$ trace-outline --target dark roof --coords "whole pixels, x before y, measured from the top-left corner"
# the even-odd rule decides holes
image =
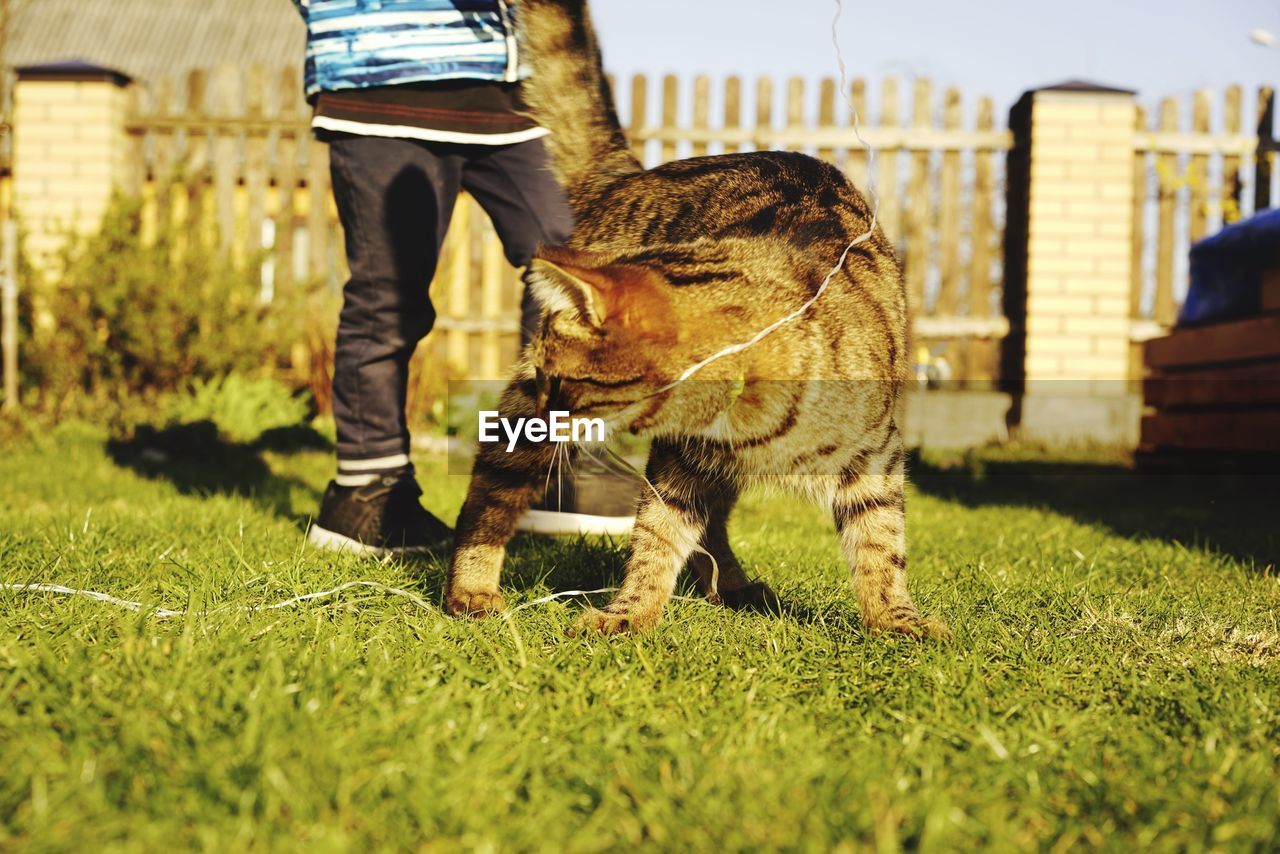
[[[130,81],[130,77],[115,70],[77,59],[39,65],[28,65],[15,68],[19,78],[29,80],[110,80],[119,85],[125,85]]]
[[[1113,87],[1089,81],[1077,79],[1072,79],[1055,84],[1038,87],[1034,91],[1056,91],[1079,92],[1106,94],[1121,94],[1132,95],[1136,94],[1136,90]]]
[[[42,66],[74,60],[96,67],[117,71],[148,84],[165,75],[181,75],[192,69],[212,69],[228,63],[243,67],[257,62],[272,70],[295,64],[301,70],[305,35],[302,21],[290,0],[12,0],[7,62],[15,66]]]

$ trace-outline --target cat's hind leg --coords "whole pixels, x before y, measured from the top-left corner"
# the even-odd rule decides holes
[[[949,630],[941,620],[922,616],[911,598],[906,581],[904,478],[905,450],[901,435],[891,420],[874,440],[880,440],[866,453],[858,455],[837,477],[831,506],[844,554],[851,571],[856,594],[864,623],[873,631],[893,631],[920,637],[949,638]]]
[[[766,583],[749,579],[729,544],[727,523],[739,492],[737,483],[725,482],[706,486],[706,500],[708,508],[708,521],[697,551],[690,556],[688,564],[697,577],[699,588],[709,601],[737,610],[749,610],[774,613],[780,612],[781,604],[777,595]]]

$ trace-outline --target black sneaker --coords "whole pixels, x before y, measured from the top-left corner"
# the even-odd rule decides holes
[[[572,474],[567,465],[562,477],[552,474],[544,498],[522,516],[517,525],[517,530],[535,533],[576,535],[583,534],[615,536],[629,534],[634,526],[636,509],[642,490],[647,488],[639,476],[625,474],[608,467],[586,454],[581,454],[572,462]]]
[[[418,499],[422,492],[413,477],[383,477],[365,486],[345,487],[330,481],[323,497],[318,517],[308,531],[308,541],[318,548],[378,555],[390,553],[421,553],[435,550],[447,544],[453,533],[445,524],[421,506]]]

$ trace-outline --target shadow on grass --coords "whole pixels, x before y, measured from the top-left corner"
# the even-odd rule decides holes
[[[294,453],[306,450],[332,450],[332,445],[325,437],[308,427],[296,426],[266,431],[253,443],[236,443],[223,438],[211,421],[200,421],[158,428],[148,425],[139,426],[129,439],[111,439],[107,444],[107,451],[113,462],[149,479],[170,481],[183,495],[236,495],[248,498],[260,507],[305,529],[310,517],[292,513],[291,493],[295,488],[311,493],[317,506],[321,495],[303,481],[273,473],[262,457],[262,452]]]
[[[1144,473],[1120,464],[1073,462],[968,460],[951,467],[915,458],[910,465],[910,479],[919,491],[973,508],[1006,505],[1041,508],[1090,524],[1101,524],[1122,537],[1155,538],[1216,551],[1262,570],[1276,565],[1280,544],[1275,523],[1280,492],[1280,475]]]

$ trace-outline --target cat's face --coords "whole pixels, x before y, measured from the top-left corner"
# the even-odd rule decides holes
[[[669,388],[687,368],[728,337],[741,333],[709,315],[717,311],[707,289],[696,295],[673,285],[659,266],[612,261],[593,253],[561,248],[544,248],[533,262],[529,286],[546,310],[540,334],[532,343],[527,354],[536,376],[538,411],[567,410],[577,416],[602,418],[615,429],[650,430],[673,418]]]

